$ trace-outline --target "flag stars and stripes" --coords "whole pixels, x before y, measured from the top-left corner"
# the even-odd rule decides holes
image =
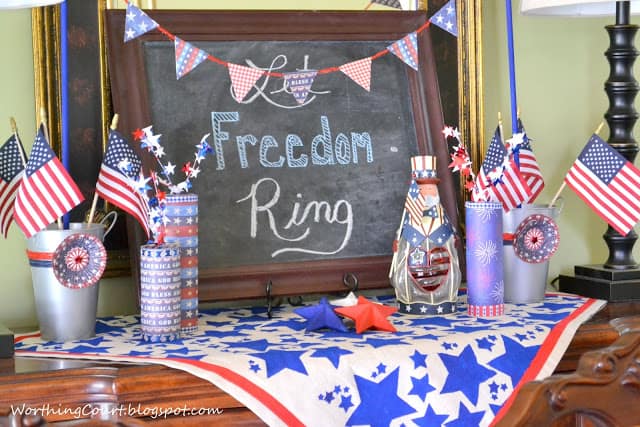
[[[607,184],[609,184],[625,164],[626,160],[621,156],[616,156],[606,144],[604,141],[592,139],[592,143],[584,151],[579,158],[583,164],[594,172],[601,180]]]

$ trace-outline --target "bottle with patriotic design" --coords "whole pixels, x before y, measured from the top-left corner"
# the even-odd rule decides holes
[[[412,179],[405,202],[402,220],[397,239],[394,243],[394,253],[390,273],[390,281],[395,290],[400,312],[419,315],[444,315],[456,312],[458,291],[461,281],[458,255],[455,245],[455,229],[448,219],[440,201],[437,185],[439,181],[436,174],[436,158],[432,156],[416,156],[411,158],[412,172]]]

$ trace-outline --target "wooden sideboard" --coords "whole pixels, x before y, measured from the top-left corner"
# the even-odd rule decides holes
[[[160,426],[191,426],[210,425],[241,426],[265,425],[260,419],[236,400],[209,382],[182,371],[158,365],[151,365],[116,363],[103,363],[65,359],[44,359],[15,356],[11,359],[0,359],[0,427],[3,413],[7,415],[10,409],[26,404],[31,407],[49,409],[44,419],[55,425],[72,425],[76,417],[73,411],[79,411],[82,407],[87,416],[92,412],[107,415],[113,420],[119,416],[128,417],[130,423],[123,421],[119,425],[138,425],[142,423]],[[619,333],[609,322],[614,319],[640,314],[640,302],[610,303],[591,319],[580,327],[556,369],[556,373],[570,373],[576,369],[579,359],[585,352],[608,346],[619,338]],[[154,418],[152,411],[162,411],[183,412]]]

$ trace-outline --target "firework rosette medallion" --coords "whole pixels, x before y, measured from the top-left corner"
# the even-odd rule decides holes
[[[99,238],[90,234],[78,233],[66,237],[58,246],[53,254],[52,265],[53,271],[55,276],[60,283],[67,288],[76,289],[86,288],[95,285],[100,279],[105,269],[106,265],[107,255],[105,247]]]
[[[549,259],[557,250],[559,243],[559,233],[558,226],[551,217],[540,214],[533,214],[524,219],[517,228],[514,234],[514,240],[513,245],[516,256],[526,263],[540,263]]]

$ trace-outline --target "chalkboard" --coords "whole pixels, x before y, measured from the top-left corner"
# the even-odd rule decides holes
[[[429,121],[430,114],[442,118],[438,93],[428,93],[427,71],[417,72],[391,54],[372,62],[371,91],[365,90],[340,71],[317,75],[305,102],[300,104],[284,88],[283,78],[263,76],[242,102],[235,100],[227,67],[208,60],[180,79],[176,80],[174,42],[153,32],[125,45],[121,42],[124,17],[121,11],[109,11],[108,21],[114,110],[123,116],[121,127],[126,132],[150,125],[160,137],[168,159],[179,165],[192,159],[195,146],[206,133],[216,155],[205,159],[191,191],[199,196],[199,260],[201,299],[218,300],[263,296],[265,284],[271,281],[275,294],[288,295],[341,289],[344,274],[356,276],[361,288],[390,286],[386,275],[410,177],[410,157],[419,153],[434,153],[434,146],[446,147],[439,131]],[[371,14],[307,13],[276,14],[270,17],[254,13],[157,11],[149,14],[167,30],[224,61],[274,72],[326,69],[371,56],[424,24],[425,14],[414,12]],[[142,240],[131,226],[132,260]],[[428,49],[420,51],[423,68]],[[429,38],[421,35],[420,44],[429,44]],[[441,192],[450,193],[454,190],[441,186]],[[228,21],[237,21],[242,30]]]

